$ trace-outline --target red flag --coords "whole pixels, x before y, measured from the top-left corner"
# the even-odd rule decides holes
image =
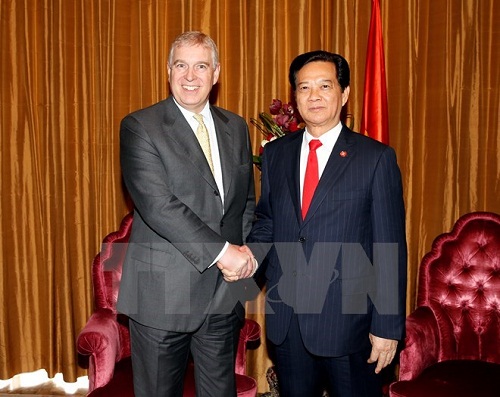
[[[360,132],[388,145],[389,143],[388,118],[387,95],[384,54],[379,0],[372,0],[372,9],[368,40],[364,90],[364,96]]]

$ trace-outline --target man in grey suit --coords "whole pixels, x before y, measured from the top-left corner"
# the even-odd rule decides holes
[[[260,269],[265,269],[267,292],[266,332],[273,352],[281,397],[321,396],[325,387],[335,397],[363,397],[382,396],[378,373],[394,359],[398,341],[403,338],[405,318],[406,264],[405,214],[400,173],[393,149],[365,136],[353,132],[340,122],[341,110],[348,100],[350,73],[348,63],[342,56],[324,51],[315,51],[300,55],[291,63],[289,77],[299,111],[306,124],[305,129],[266,144],[263,155],[262,172],[262,192],[256,211],[256,220],[248,242],[275,243]]]
[[[257,266],[248,247],[241,247],[250,230],[255,206],[251,146],[246,122],[236,114],[209,104],[209,94],[220,73],[217,47],[210,37],[200,32],[185,32],[175,39],[169,52],[168,71],[171,96],[165,100],[130,114],[123,119],[120,132],[121,162],[125,184],[134,204],[133,226],[124,264],[117,308],[130,317],[131,346],[135,397],[182,396],[184,376],[190,353],[194,359],[196,391],[198,396],[236,396],[234,369],[239,332],[244,316],[244,308],[230,293],[227,283],[252,276]]]

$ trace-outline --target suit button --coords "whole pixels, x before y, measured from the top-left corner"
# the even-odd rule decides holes
[[[224,225],[224,223],[222,220],[220,223],[220,224],[221,229]]]
[[[306,238],[301,236],[301,238],[300,236],[298,241],[301,243],[304,243],[306,240]]]

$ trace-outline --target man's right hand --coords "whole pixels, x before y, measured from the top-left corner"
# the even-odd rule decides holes
[[[254,273],[255,269],[255,263],[253,255],[250,249],[246,246],[240,247],[236,245],[230,244],[224,254],[217,263],[217,266],[223,274],[225,281],[232,282],[245,278],[251,277]]]

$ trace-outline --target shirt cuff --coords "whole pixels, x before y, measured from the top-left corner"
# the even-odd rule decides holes
[[[220,258],[224,255],[227,250],[229,246],[229,242],[226,241],[225,245],[224,246],[219,254],[215,259],[208,267],[209,268],[211,267],[218,262]]]

